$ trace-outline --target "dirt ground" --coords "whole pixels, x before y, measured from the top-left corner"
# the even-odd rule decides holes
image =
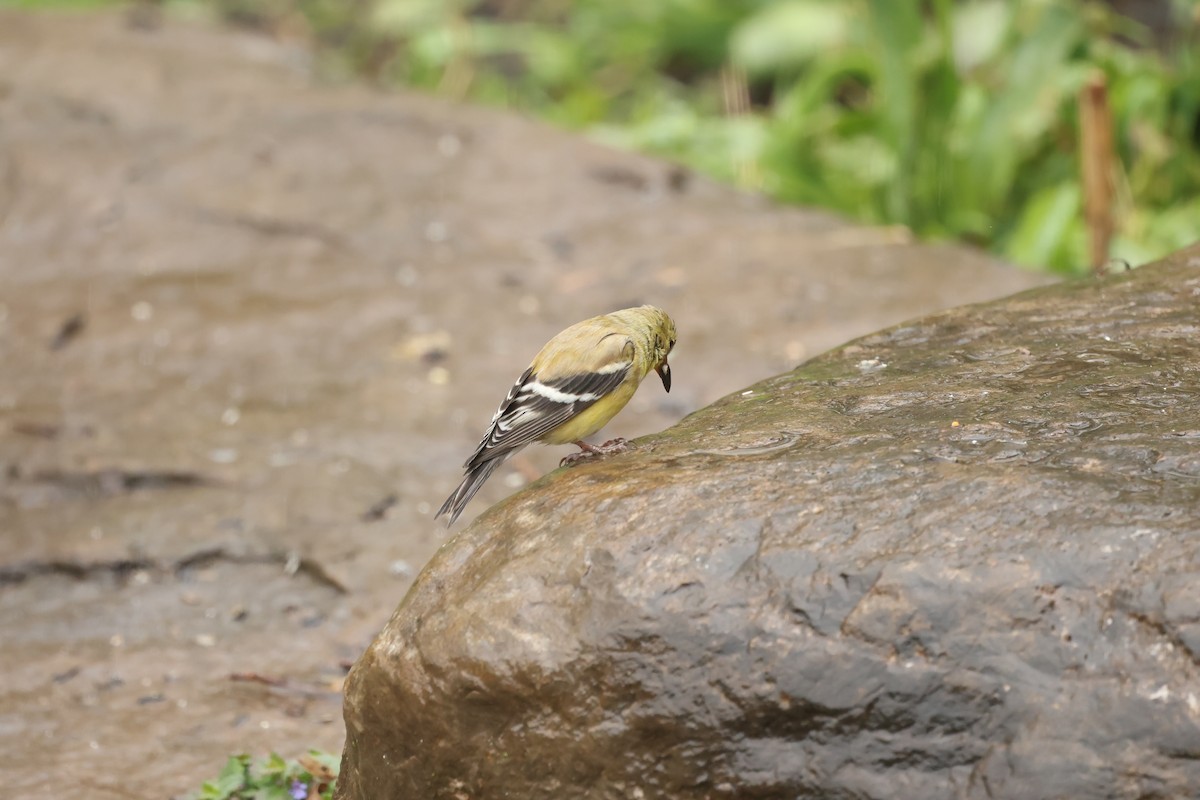
[[[0,758],[6,791],[15,798],[180,796],[215,774],[229,754],[341,749],[340,687],[346,669],[386,621],[421,566],[451,533],[431,519],[499,400],[543,340],[571,322],[624,305],[652,301],[674,314],[680,334],[671,395],[651,381],[604,434],[633,436],[665,427],[707,403],[857,335],[949,305],[997,297],[1044,281],[962,248],[913,245],[902,231],[856,228],[824,214],[783,208],[718,187],[669,164],[613,152],[508,114],[315,81],[305,51],[285,43],[168,20],[0,10],[0,633]],[[483,489],[458,525],[555,465],[564,451],[540,448],[514,460]]]

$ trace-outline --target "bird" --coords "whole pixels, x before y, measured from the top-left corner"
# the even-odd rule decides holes
[[[649,371],[657,372],[667,393],[672,386],[668,357],[676,343],[676,325],[666,312],[649,304],[593,317],[572,325],[553,337],[538,353],[507,394],[474,452],[464,463],[465,477],[433,517],[448,515],[448,526],[453,524],[490,475],[511,456],[535,440],[550,445],[575,443],[581,450],[563,459],[559,466],[584,458],[626,450],[624,439],[615,439],[598,446],[582,441],[605,426],[630,400]]]

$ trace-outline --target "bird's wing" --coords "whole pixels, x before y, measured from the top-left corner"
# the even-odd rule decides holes
[[[488,431],[464,466],[471,469],[486,461],[510,454],[560,426],[614,390],[628,377],[633,366],[632,346],[626,347],[626,342],[617,342],[616,358],[597,359],[602,362],[597,368],[543,379],[530,368],[518,379],[495,414]]]

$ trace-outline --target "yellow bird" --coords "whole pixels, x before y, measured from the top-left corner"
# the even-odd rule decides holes
[[[617,439],[597,447],[582,440],[598,431],[629,402],[643,378],[652,370],[658,372],[665,390],[670,392],[671,374],[667,359],[677,340],[674,322],[663,310],[646,305],[591,318],[566,328],[547,343],[513,386],[493,417],[488,430],[464,466],[467,475],[434,516],[448,515],[451,526],[493,471],[507,459],[533,441],[554,444],[575,443],[581,451],[563,459],[563,463],[593,455],[624,451],[625,440]]]

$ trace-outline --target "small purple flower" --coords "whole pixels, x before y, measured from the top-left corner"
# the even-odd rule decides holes
[[[308,796],[308,788],[306,784],[299,780],[294,780],[290,790],[290,796],[295,800],[305,800]]]

